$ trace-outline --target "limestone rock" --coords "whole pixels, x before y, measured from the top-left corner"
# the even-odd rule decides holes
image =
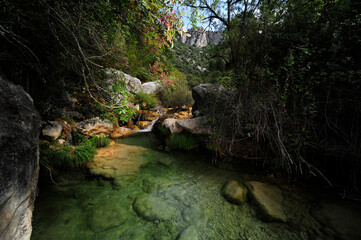
[[[51,141],[54,140],[58,139],[61,135],[63,127],[62,127],[61,123],[60,123],[56,121],[48,121],[46,125],[44,126],[42,130],[42,134],[44,138]]]
[[[93,136],[101,134],[107,136],[110,134],[113,128],[113,125],[108,119],[102,120],[98,117],[90,119],[86,120],[85,120],[76,124],[76,129],[81,133],[88,136]]]
[[[159,117],[159,113],[157,111],[143,110],[139,110],[138,112],[141,116],[141,120],[144,121],[152,121],[158,118]]]
[[[225,184],[222,189],[222,194],[228,201],[237,205],[244,204],[242,203],[246,202],[247,193],[247,189],[236,181],[230,181]]]
[[[202,117],[199,117],[195,118],[178,120],[176,123],[180,128],[185,130],[193,134],[200,135],[210,135],[212,134],[212,130],[206,122],[204,118]]]
[[[182,129],[177,123],[177,119],[173,118],[168,118],[164,120],[162,124],[163,127],[170,131],[171,134],[178,133],[182,131]]]
[[[138,78],[134,77],[131,76],[118,70],[112,69],[107,69],[106,72],[108,79],[106,82],[111,88],[111,84],[121,81],[125,82],[126,86],[127,90],[134,93],[138,92],[141,88],[142,83],[141,82]]]
[[[33,104],[32,98],[26,93],[22,87],[13,84],[0,76],[0,152],[0,239],[14,239],[21,240],[30,239],[32,228],[31,224],[33,205],[36,195],[36,189],[38,178],[39,166],[38,162],[39,156],[38,148],[40,128],[40,117]]]
[[[125,211],[117,206],[118,205],[108,204],[104,204],[106,205],[102,205],[96,206],[96,207],[90,216],[88,220],[90,226],[93,231],[97,232],[101,232],[118,226],[122,224],[126,221],[126,218]]]
[[[133,131],[127,128],[123,127],[118,127],[120,128],[117,128],[111,132],[110,137],[113,139],[115,139],[128,136],[135,134]]]
[[[137,197],[134,203],[133,204],[133,208],[136,213],[141,217],[149,221],[153,221],[158,220],[158,221],[167,220],[171,219],[175,214],[176,210],[174,207],[168,205],[165,201],[160,198],[156,196],[150,195],[146,196],[143,196]]]
[[[178,240],[196,240],[200,239],[198,237],[197,229],[196,231],[195,227],[191,226],[189,227],[188,227],[180,233],[179,238],[178,236]]]
[[[245,184],[248,189],[250,194],[255,201],[258,206],[264,220],[269,221],[277,221],[286,222],[287,220],[282,204],[283,198],[281,190],[276,186],[263,183],[255,181],[250,181],[245,183]]]
[[[157,93],[162,90],[162,85],[158,82],[146,82],[148,83],[143,83],[141,86],[140,90],[138,90],[138,92],[140,91],[145,93],[148,94],[152,94]]]
[[[62,125],[62,129],[61,136],[62,138],[67,139],[69,135],[70,135],[72,131],[72,127],[71,126],[68,122],[63,120],[59,120],[58,122]]]
[[[181,38],[181,42],[186,44],[190,46],[200,47],[204,47],[210,44],[214,44],[216,45],[223,40],[222,32],[220,31],[206,31],[203,27],[199,27],[196,31],[193,27],[186,32],[190,35],[183,34]]]

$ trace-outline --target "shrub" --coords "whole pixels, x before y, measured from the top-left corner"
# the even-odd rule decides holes
[[[175,87],[164,88],[161,93],[161,99],[164,106],[172,107],[175,108],[179,108],[185,105],[187,106],[188,105],[192,104],[192,97],[191,92],[188,87],[187,82],[183,79],[181,79],[177,81],[177,83],[173,86]]]

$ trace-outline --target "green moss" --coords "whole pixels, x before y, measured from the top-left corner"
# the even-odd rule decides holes
[[[197,137],[191,134],[186,134],[182,133],[184,134],[175,134],[171,135],[169,142],[169,144],[168,144],[170,148],[175,149],[190,150],[196,148],[198,145],[198,141]]]
[[[149,109],[157,106],[159,102],[156,95],[154,94],[147,94],[143,92],[138,92],[137,94],[132,97],[131,101],[136,104],[139,104],[140,108],[144,110],[148,110]]]

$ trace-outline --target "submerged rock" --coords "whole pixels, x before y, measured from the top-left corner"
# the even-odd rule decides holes
[[[138,146],[129,145],[123,144],[113,144],[106,147],[97,150],[97,153],[93,159],[87,162],[87,166],[92,174],[96,175],[100,175],[106,178],[113,179],[115,185],[124,186],[128,184],[130,180],[134,177],[142,165],[146,164],[148,160],[147,155],[149,158],[149,149]]]
[[[282,204],[283,198],[281,190],[276,186],[267,184],[260,182],[254,181],[250,181],[245,183],[252,197],[258,206],[262,216],[264,220],[269,221],[277,221],[286,222],[287,220]]]
[[[201,226],[205,225],[206,221],[206,217],[204,212],[196,205],[192,205],[187,207],[182,211],[182,216],[185,221],[190,224],[196,226]]]
[[[48,121],[46,125],[44,126],[42,130],[42,134],[45,140],[46,139],[52,141],[58,139],[61,135],[63,129],[62,124],[56,121]]]
[[[198,240],[198,238],[199,240],[197,231],[193,226],[189,226],[191,227],[188,227],[180,233],[179,238],[178,236],[178,240]]]
[[[88,220],[89,226],[96,232],[101,232],[118,226],[122,224],[126,221],[127,217],[125,211],[117,206],[118,205],[108,204],[104,204],[106,205],[101,205],[96,207],[90,216]]]
[[[113,128],[113,124],[110,121],[106,119],[102,120],[98,117],[90,119],[86,120],[85,120],[76,124],[76,129],[81,133],[88,136],[95,136],[101,134],[107,136],[110,134]]]
[[[40,128],[40,117],[33,104],[32,98],[26,93],[22,87],[13,84],[0,76],[0,175],[0,239],[12,239],[21,240],[30,239],[32,231],[31,221],[34,201],[36,196],[36,188],[38,180],[39,166],[38,162],[39,158],[39,148],[38,148]]]
[[[244,186],[240,184],[236,181],[230,181],[225,184],[222,189],[222,195],[230,202],[237,205],[243,204],[246,200],[247,194],[247,190]]]
[[[164,200],[156,196],[149,195],[147,196],[138,196],[133,204],[133,208],[134,210],[138,215],[138,216],[145,219],[149,221],[154,221],[159,220],[157,221],[167,220],[171,219],[175,214],[176,210],[173,206],[169,206]]]
[[[168,157],[162,157],[158,159],[157,162],[161,165],[165,167],[170,167],[174,162],[175,161],[174,158]]]

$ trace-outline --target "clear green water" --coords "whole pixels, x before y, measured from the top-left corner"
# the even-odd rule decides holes
[[[204,153],[197,153],[175,152],[167,153],[157,150],[159,142],[150,134],[143,134],[138,136],[121,140],[122,144],[141,146],[152,150],[148,156],[148,164],[142,167],[138,173],[127,186],[119,187],[112,185],[111,181],[103,180],[99,178],[84,178],[80,175],[62,184],[50,184],[40,187],[35,206],[33,221],[33,231],[32,240],[45,239],[63,240],[80,239],[117,239],[132,240],[153,239],[176,240],[183,231],[182,239],[241,239],[331,239],[309,212],[310,207],[310,201],[303,198],[301,193],[295,194],[292,190],[283,192],[285,199],[285,209],[290,220],[288,223],[266,223],[259,220],[256,208],[249,202],[240,206],[236,206],[229,203],[221,196],[220,191],[223,184],[230,180],[236,180],[242,183],[249,180],[256,180],[260,178],[255,174],[235,172],[214,167],[211,163],[211,156]],[[173,164],[168,167],[161,165],[158,161],[165,158],[174,160]]]

